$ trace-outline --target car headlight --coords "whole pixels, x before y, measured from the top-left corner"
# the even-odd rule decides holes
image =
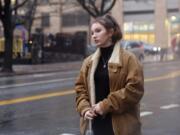
[[[158,51],[161,51],[161,49],[162,48],[158,47]]]
[[[157,47],[153,47],[153,51],[157,51],[158,50]]]

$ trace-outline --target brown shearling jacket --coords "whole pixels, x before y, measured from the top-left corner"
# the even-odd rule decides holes
[[[144,80],[142,67],[136,57],[131,53],[121,48],[119,44],[116,44],[113,51],[108,63],[109,82],[110,86],[110,92],[107,98],[103,100],[100,104],[103,112],[112,114],[112,120],[113,130],[115,135],[141,135],[140,109],[139,103],[144,93]],[[85,59],[82,66],[78,77],[75,84],[76,98],[76,108],[80,115],[80,130],[82,135],[84,135],[89,121],[83,118],[84,113],[91,107],[91,105],[95,104],[95,91],[94,74],[99,60],[100,54],[100,50],[97,48],[96,52]]]

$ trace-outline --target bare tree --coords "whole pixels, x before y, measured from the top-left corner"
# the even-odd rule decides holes
[[[116,1],[117,0],[77,0],[80,4],[91,16],[96,17],[101,16],[107,13],[111,10],[114,5]]]
[[[12,13],[14,12],[15,16],[17,13],[17,9],[24,5],[28,0],[24,0],[20,3],[18,5],[18,0],[16,0],[14,5],[13,6],[11,0],[1,0],[0,3],[0,19],[2,22],[2,23],[4,30],[5,44],[4,59],[2,67],[2,72],[13,72],[12,66],[12,62],[13,46],[13,34],[14,26],[14,21],[12,19]]]
[[[37,0],[30,0],[26,3],[25,7],[27,10],[25,14],[24,18],[23,22],[24,20],[24,24],[28,31],[28,34],[30,37],[31,33],[31,29],[33,24],[34,18],[35,20],[35,16],[37,5],[38,5]]]

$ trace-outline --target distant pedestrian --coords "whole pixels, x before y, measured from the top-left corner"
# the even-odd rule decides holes
[[[82,135],[86,134],[86,131],[88,127],[88,123],[92,124],[92,129],[95,135],[141,135],[140,111],[140,107],[139,103],[144,93],[144,84],[143,71],[141,65],[137,59],[132,53],[128,52],[121,47],[119,41],[123,37],[119,26],[116,21],[113,17],[109,15],[105,15],[105,16],[97,18],[92,22],[91,27],[91,36],[97,47],[97,51],[85,59],[82,66],[78,77],[75,84],[76,98],[76,108],[80,115],[80,130]]]

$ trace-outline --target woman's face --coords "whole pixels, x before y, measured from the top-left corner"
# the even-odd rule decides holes
[[[111,31],[107,31],[105,27],[101,24],[97,22],[96,22],[92,24],[91,29],[91,35],[92,39],[98,48],[99,47],[107,47],[111,45],[111,41],[112,33]]]

